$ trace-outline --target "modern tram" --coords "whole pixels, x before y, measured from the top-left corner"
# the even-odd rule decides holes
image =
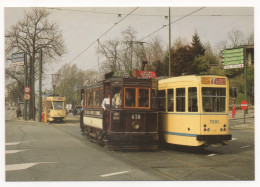
[[[200,76],[191,75],[189,76],[184,76],[161,79],[158,80],[158,99],[159,121],[159,139],[163,139],[166,143],[189,146],[206,146],[216,144],[228,145],[228,140],[231,140],[232,136],[229,132],[229,120],[228,116],[229,108],[229,84],[227,78],[223,76],[206,75]]]
[[[66,110],[65,105],[66,99],[65,97],[53,96],[48,96],[50,97],[45,97],[42,101],[43,110],[42,114],[43,122],[52,122],[56,121],[63,122],[66,120]]]
[[[114,148],[131,149],[157,149],[158,147],[157,141],[158,137],[158,112],[155,105],[156,99],[155,92],[157,92],[157,81],[148,73],[143,73],[141,77],[139,73],[133,73],[131,74],[127,72],[112,72],[100,77],[99,75],[93,77],[87,80],[86,85],[81,91],[82,95],[82,103],[84,106],[84,111],[81,122],[81,131],[91,139],[103,145]],[[102,104],[105,97],[109,102],[109,107],[105,110],[103,109]]]

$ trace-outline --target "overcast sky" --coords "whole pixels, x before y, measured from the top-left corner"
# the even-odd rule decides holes
[[[139,40],[155,31],[168,23],[168,19],[164,18],[169,14],[169,9],[165,3],[157,6],[151,5],[140,6],[132,4],[125,6],[122,4],[116,7],[99,6],[88,5],[88,8],[82,4],[75,4],[65,7],[58,4],[55,6],[50,6],[53,4],[47,4],[48,9],[51,13],[49,19],[56,22],[62,32],[68,51],[63,57],[60,63],[45,65],[45,74],[48,78],[51,73],[56,73],[63,63],[71,63],[75,64],[81,69],[86,70],[91,68],[96,69],[98,68],[97,48],[98,46],[97,42],[87,50],[86,49],[104,33],[115,24],[131,12],[133,12],[101,38],[99,42],[104,43],[108,40],[114,40],[123,38],[121,32],[125,30],[130,26],[136,31],[137,40]],[[223,7],[223,3],[214,4],[212,8],[202,2],[201,4],[194,4],[197,6],[189,6],[191,3],[182,4],[171,7],[171,22],[177,21],[171,27],[171,32],[172,44],[177,37],[185,38],[189,43],[196,29],[203,43],[209,42],[213,48],[219,42],[223,40],[228,40],[228,33],[236,29],[242,31],[246,37],[254,31],[254,7],[249,4],[239,7],[235,4],[226,4],[232,7]],[[6,32],[9,28],[23,18],[25,11],[31,10],[29,3],[19,7],[10,5],[4,7],[4,32]],[[142,40],[147,42],[153,37],[158,36],[162,39],[162,43],[166,49],[168,45],[168,41],[169,33],[167,26],[158,32]],[[50,78],[43,81],[44,88],[51,88]],[[100,57],[99,62],[102,63],[105,59]],[[178,21],[178,19],[189,14],[190,15]],[[82,55],[79,54],[86,50]],[[117,16],[121,13],[121,17]]]

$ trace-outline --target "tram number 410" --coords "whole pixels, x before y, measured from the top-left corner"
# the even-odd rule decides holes
[[[210,124],[219,124],[219,120],[210,120]]]

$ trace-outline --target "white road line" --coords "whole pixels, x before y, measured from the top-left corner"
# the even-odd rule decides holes
[[[232,138],[232,140],[237,140],[239,138]]]
[[[54,162],[40,162],[38,163],[28,163],[18,164],[6,165],[6,171],[7,171],[22,170],[27,169],[38,164],[51,163],[56,163]]]
[[[242,149],[245,148],[250,147],[250,145],[245,146],[241,147]]]
[[[37,140],[30,140],[26,141],[22,141],[16,142],[5,143],[6,146],[11,145],[16,145],[24,143],[32,142],[35,141],[39,141]]]
[[[9,143],[5,143],[5,145],[15,145],[23,143],[21,142],[13,142]]]
[[[206,156],[212,157],[210,156],[216,156],[216,154],[210,154]]]
[[[116,175],[118,175],[130,172],[131,171],[125,171],[121,172],[111,173],[110,174],[100,175],[102,177],[106,177]]]
[[[25,150],[7,150],[6,149],[5,154],[12,154],[24,151]]]

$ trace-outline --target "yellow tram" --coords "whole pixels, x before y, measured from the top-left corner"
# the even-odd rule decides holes
[[[43,119],[42,121],[44,122],[49,121],[47,122],[60,121],[65,121],[66,119],[66,110],[65,106],[66,98],[64,97],[52,96],[51,96],[44,98],[42,101],[43,108],[43,112],[42,117],[43,115]]]
[[[159,128],[160,137],[162,137],[166,143],[173,144],[191,146],[204,146],[214,144],[219,144],[226,145],[231,138],[231,134],[229,134],[228,106],[229,102],[229,86],[227,78],[223,76],[206,75],[200,76],[190,75],[192,76],[185,76],[162,79],[158,81],[158,102],[159,118],[160,124]]]

